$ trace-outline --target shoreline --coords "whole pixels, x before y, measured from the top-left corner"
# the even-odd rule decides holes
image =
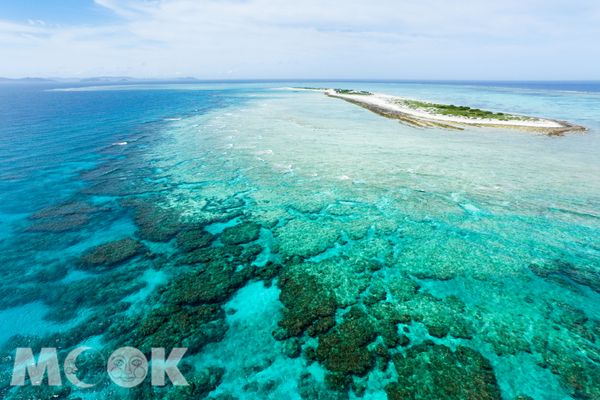
[[[516,129],[525,131],[541,133],[551,136],[560,136],[570,132],[583,132],[587,130],[585,127],[565,121],[552,119],[505,113],[497,113],[465,107],[419,101],[402,97],[370,92],[325,88],[292,88],[294,90],[322,91],[326,96],[340,99],[359,106],[384,117],[397,120],[412,126],[424,128],[430,127],[457,130],[462,130],[467,126]],[[479,117],[483,114],[487,117]],[[468,116],[471,114],[476,117]],[[455,113],[460,115],[451,115]]]

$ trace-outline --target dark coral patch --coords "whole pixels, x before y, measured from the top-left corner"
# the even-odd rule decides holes
[[[493,371],[490,362],[479,353],[467,347],[458,346],[454,352],[449,347],[428,342],[409,348],[404,355],[397,354],[393,359],[398,375],[398,381],[387,386],[386,391],[390,400],[424,399],[437,399],[460,400],[468,399],[479,400],[492,400],[501,399],[500,391]]]
[[[246,222],[225,229],[221,235],[221,239],[223,243],[233,245],[237,245],[247,243],[254,241],[258,239],[260,234],[260,225],[256,223],[252,222]]]
[[[563,284],[567,284],[571,282],[586,286],[597,292],[600,292],[600,272],[596,266],[584,264],[576,264],[562,260],[553,260],[553,261],[542,263],[532,263],[530,266],[531,271],[540,277]]]
[[[123,201],[123,205],[134,209],[134,220],[138,229],[137,234],[141,239],[158,242],[165,242],[170,240],[175,237],[178,232],[182,230],[184,226],[180,221],[180,217],[178,213],[169,208],[160,205],[160,198],[146,198],[142,199],[130,199]]]
[[[123,238],[125,239],[118,240],[100,245],[86,251],[79,259],[79,265],[84,268],[88,269],[100,267],[111,267],[123,262],[140,254],[145,250],[145,246],[136,240],[131,238]]]
[[[187,252],[201,248],[206,247],[210,245],[213,239],[213,235],[206,231],[202,228],[191,228],[183,230],[176,235],[176,241],[178,246],[182,251]]]
[[[97,212],[101,210],[99,207],[89,204],[85,202],[77,201],[72,201],[48,207],[38,211],[30,216],[30,219],[34,219],[53,218],[64,217],[68,215],[85,214],[89,214]]]
[[[350,374],[363,375],[371,369],[374,363],[374,356],[367,347],[370,343],[374,341],[377,335],[374,326],[365,312],[355,307],[349,312],[344,321],[329,333],[320,336],[316,354],[318,360],[321,361],[328,370],[346,375]]]
[[[334,295],[327,290],[327,288],[319,284],[316,278],[312,276],[302,276],[297,274],[283,273],[278,282],[278,284],[281,289],[280,299],[284,305],[283,318],[279,321],[279,326],[283,328],[289,336],[298,336],[307,328],[312,324],[321,319],[333,316],[337,310],[337,305]]]
[[[225,334],[227,327],[224,320],[225,315],[220,306],[210,304],[190,307],[168,306],[162,306],[154,310],[140,322],[138,327],[128,336],[138,347],[144,351],[157,346],[169,348],[178,347],[187,347],[190,352],[198,351],[208,343],[221,340]]]
[[[569,391],[573,398],[580,399],[595,399],[600,398],[600,352],[597,347],[584,340],[579,340],[575,342],[564,341],[557,337],[550,336],[543,339],[538,337],[535,341],[535,347],[541,353],[543,360],[539,365],[548,369],[554,374],[558,375],[565,388]]]
[[[90,216],[86,214],[71,214],[60,217],[46,218],[35,220],[36,221],[26,228],[26,232],[44,232],[61,233],[79,229],[86,225],[90,220]]]
[[[174,280],[166,289],[163,294],[163,300],[168,304],[194,305],[210,303],[219,303],[224,301],[236,290],[244,285],[252,276],[252,270],[249,268],[244,268],[240,270],[230,264],[224,263],[221,265],[217,263],[213,263],[207,268],[196,271],[190,272]]]
[[[181,256],[178,260],[178,264],[189,264],[191,265],[199,263],[221,262],[225,263],[234,264],[239,261],[239,258],[242,254],[243,248],[239,246],[221,246],[219,247],[206,247],[193,250]]]
[[[108,215],[106,211],[110,211],[110,207],[105,207],[93,205],[81,200],[73,200],[44,208],[38,211],[29,216],[31,223],[26,229],[27,232],[56,233],[63,234],[66,232],[78,230],[91,222],[101,216],[105,219]]]
[[[89,279],[82,279],[46,288],[37,297],[53,308],[44,318],[56,321],[66,321],[76,316],[79,310],[86,308],[101,307],[106,307],[106,304],[117,304],[124,298],[143,288],[146,284],[138,279],[140,273],[146,266],[140,265],[135,269],[128,269],[124,271],[118,271],[112,270]]]

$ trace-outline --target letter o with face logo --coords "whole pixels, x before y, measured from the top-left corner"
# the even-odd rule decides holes
[[[126,388],[131,388],[140,384],[145,378],[148,372],[148,361],[142,352],[135,348],[131,347],[123,347],[114,351],[109,358],[107,365],[107,371],[112,381],[119,386]]]

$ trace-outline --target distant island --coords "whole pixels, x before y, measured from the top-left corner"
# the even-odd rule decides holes
[[[55,80],[44,78],[29,77],[19,78],[10,78],[0,77],[0,83],[48,83],[55,82]]]
[[[83,84],[94,83],[108,84],[123,83],[168,83],[172,82],[185,83],[206,82],[194,77],[155,78],[140,78],[125,76],[97,76],[95,77],[88,77],[82,78],[68,77],[64,78],[59,77],[47,78],[34,77],[14,78],[0,77],[0,84],[5,83],[9,84],[28,83],[79,83]]]
[[[466,126],[475,126],[517,129],[542,133],[553,136],[558,136],[570,132],[585,132],[585,127],[564,121],[500,112],[493,112],[470,107],[435,103],[382,94],[378,94],[360,90],[307,87],[296,87],[292,90],[303,90],[320,91],[329,97],[342,99],[348,102],[362,107],[385,117],[398,120],[409,125],[417,127],[432,127],[461,130]]]

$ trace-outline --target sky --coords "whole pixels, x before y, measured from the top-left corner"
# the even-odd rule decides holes
[[[600,80],[600,1],[596,0],[326,0],[0,0],[0,77],[57,77],[130,76],[142,78],[196,77],[202,79],[445,79],[468,80]]]

